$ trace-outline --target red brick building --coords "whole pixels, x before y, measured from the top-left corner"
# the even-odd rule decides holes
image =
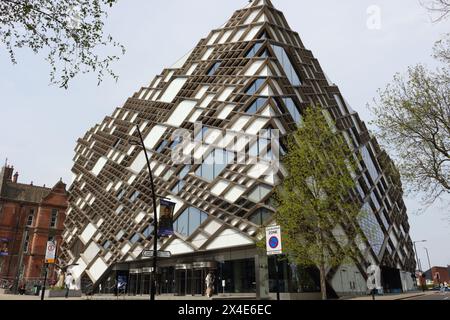
[[[427,280],[432,280],[434,285],[438,285],[446,282],[450,284],[450,266],[446,267],[442,267],[437,266],[433,267],[432,268],[432,269],[425,272],[425,273]]]
[[[56,240],[58,245],[61,243],[68,197],[65,184],[60,180],[51,188],[42,187],[31,184],[23,184],[18,182],[19,176],[17,172],[13,175],[15,168],[5,165],[0,172],[0,280],[13,284],[16,288],[20,283],[25,283],[30,286],[43,280],[46,243],[50,240]],[[57,275],[50,269],[49,275],[50,281]]]

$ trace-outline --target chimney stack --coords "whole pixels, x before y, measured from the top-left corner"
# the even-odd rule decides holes
[[[12,181],[12,177],[14,169],[14,167],[6,166],[4,169],[4,179],[7,181]]]
[[[18,180],[19,174],[20,173],[16,172],[13,177],[13,181],[14,183],[18,183]]]

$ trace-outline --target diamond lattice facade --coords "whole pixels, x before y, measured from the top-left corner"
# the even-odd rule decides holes
[[[365,125],[344,99],[336,85],[330,82],[311,52],[305,48],[298,34],[291,30],[284,16],[268,1],[256,0],[234,14],[224,26],[213,31],[189,53],[170,68],[166,69],[147,86],[140,89],[110,116],[87,132],[78,142],[72,171],[74,175],[64,237],[64,258],[69,262],[79,264],[72,270],[76,278],[105,288],[121,279],[130,293],[147,293],[150,279],[150,261],[141,258],[142,251],[152,247],[152,202],[144,151],[129,142],[138,138],[137,125],[142,130],[154,174],[157,195],[167,197],[176,203],[174,221],[175,235],[160,242],[158,247],[172,253],[172,258],[161,261],[159,273],[160,293],[201,294],[205,270],[216,270],[217,290],[234,293],[257,292],[262,295],[274,290],[273,260],[257,254],[256,242],[262,239],[261,225],[270,223],[274,209],[270,200],[274,188],[284,177],[285,171],[270,165],[277,154],[270,146],[268,133],[278,129],[282,138],[295,130],[301,121],[302,110],[311,105],[321,105],[328,118],[333,119],[355,153],[360,153],[362,159],[355,193],[369,214],[359,223],[369,240],[360,245],[361,257],[355,264],[329,270],[327,277],[330,288],[337,293],[366,291],[367,267],[372,264],[381,265],[384,289],[408,290],[412,285],[411,274],[416,267],[400,179],[389,157],[370,134]],[[317,292],[317,275],[315,270],[301,270],[285,262],[281,268],[283,292]],[[180,164],[172,154],[191,157],[191,161]],[[190,134],[191,142],[179,138],[179,129]],[[243,134],[247,138],[237,142]],[[284,152],[281,141],[279,151]]]

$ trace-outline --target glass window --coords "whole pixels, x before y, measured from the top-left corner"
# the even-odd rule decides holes
[[[185,181],[181,181],[172,189],[172,193],[176,194],[180,193],[185,186],[186,182]]]
[[[208,70],[208,76],[210,76],[214,75],[220,66],[221,65],[221,61],[217,61],[219,62],[215,62],[212,67]]]
[[[208,217],[207,213],[193,207],[188,207],[178,218],[174,223],[174,228],[176,232],[186,237],[188,237],[192,235]]]
[[[199,142],[203,142],[209,129],[210,128],[206,127],[203,126],[201,130],[197,134],[194,140],[194,141]]]
[[[257,53],[262,46],[262,43],[257,43],[247,52],[246,57],[247,58],[251,58],[255,56],[256,56]]]
[[[34,215],[32,214],[31,213],[28,217],[27,222],[27,226],[31,227],[33,225]]]
[[[152,237],[152,234],[154,229],[153,225],[149,225],[142,233],[145,237],[146,239],[150,239],[148,238]]]
[[[50,226],[51,228],[55,228],[57,223],[58,211],[57,209],[52,209],[52,213],[51,217]]]
[[[140,192],[139,191],[135,191],[131,197],[130,200],[131,202],[135,202],[138,198],[140,196]]]
[[[284,48],[280,47],[281,46],[272,45],[272,47],[279,62],[282,66],[285,73],[290,82],[293,86],[299,86],[302,84],[299,77],[292,64]]]
[[[378,179],[379,175],[379,174],[372,157],[369,151],[368,146],[365,146],[361,149],[362,157],[366,165],[368,170],[371,177],[374,182]]]
[[[171,143],[169,148],[173,150],[182,142],[182,137],[176,137],[174,141]]]
[[[255,157],[261,157],[266,160],[270,161],[274,159],[274,156],[272,150],[272,140],[274,136],[273,131],[272,133],[273,128],[270,128],[262,130],[256,142],[250,147],[249,151],[249,155]]]
[[[266,103],[268,99],[266,98],[257,98],[252,104],[246,111],[247,114],[254,114],[258,112]]]
[[[283,101],[288,111],[293,119],[295,123],[299,124],[302,121],[302,117],[299,111],[297,106],[292,98],[283,98]]]
[[[362,209],[362,213],[358,219],[360,226],[363,231],[373,250],[377,255],[380,253],[384,240],[384,234],[377,220],[373,211],[368,203],[366,202]]]
[[[131,243],[134,244],[141,240],[141,236],[137,233],[133,235],[130,240]]]
[[[179,179],[184,179],[189,172],[190,172],[191,168],[191,166],[189,165],[187,165],[180,171],[179,175]]]
[[[163,140],[158,147],[157,146],[156,152],[161,153],[165,148],[168,144],[168,141],[167,140]]]
[[[118,139],[117,139],[113,146],[113,148],[117,148],[120,144],[121,140],[120,138]]]
[[[268,152],[270,144],[270,140],[267,140],[269,139],[263,137],[259,137],[255,143],[250,147],[249,151],[249,155],[253,157],[257,157],[262,153],[266,151],[267,152]]]
[[[125,190],[122,189],[122,190],[118,192],[117,197],[118,200],[121,200],[125,194]]]
[[[267,196],[272,190],[272,188],[266,185],[259,185],[253,189],[248,196],[248,199],[252,201],[253,202],[257,203],[259,202]]]
[[[26,253],[28,252],[29,246],[30,237],[29,234],[27,234],[24,244],[23,252]]]
[[[272,212],[265,208],[260,208],[248,218],[249,221],[257,225],[264,225],[270,220],[272,216]]]
[[[108,250],[111,245],[111,242],[108,240],[104,242],[103,245],[102,245],[105,250]]]
[[[124,207],[125,206],[121,205],[116,209],[115,213],[119,215],[122,211]]]
[[[207,158],[205,158],[202,165],[196,170],[196,175],[199,176],[208,181],[212,181],[221,174],[228,164],[234,160],[234,153],[226,151],[222,149],[215,149],[209,154]]]
[[[258,78],[249,86],[246,92],[247,95],[254,95],[260,88],[265,81],[265,79],[263,78]]]

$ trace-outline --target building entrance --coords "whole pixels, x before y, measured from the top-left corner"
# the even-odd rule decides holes
[[[175,276],[176,286],[177,292],[175,293],[179,296],[196,295],[205,295],[206,291],[206,284],[205,280],[208,273],[211,271],[216,275],[217,263],[213,262],[203,262],[199,263],[187,264],[182,264],[176,265],[175,269]]]

